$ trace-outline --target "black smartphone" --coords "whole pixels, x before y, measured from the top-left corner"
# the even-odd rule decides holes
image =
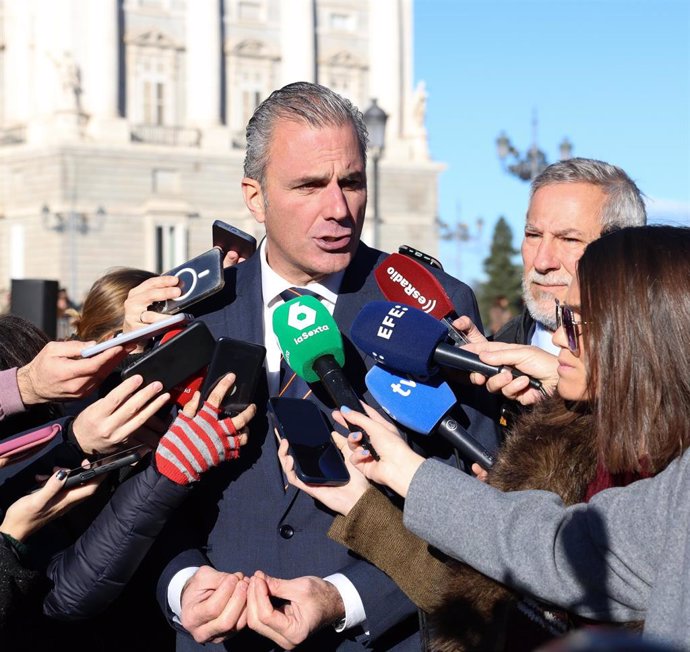
[[[407,245],[401,245],[399,248],[398,253],[404,255],[433,267],[443,270],[442,264],[435,258],[421,251]]]
[[[157,380],[163,383],[163,391],[169,391],[209,364],[215,347],[215,340],[205,323],[199,321],[195,321],[123,370],[121,376],[124,380],[136,374],[142,375],[145,385]]]
[[[223,256],[229,251],[235,251],[242,258],[248,259],[255,252],[257,245],[257,240],[249,234],[221,220],[214,220],[212,227],[212,234],[213,246],[218,248],[223,252]]]
[[[181,290],[181,295],[174,299],[155,302],[148,306],[149,310],[166,314],[176,314],[186,309],[192,305],[221,290],[224,285],[224,278],[222,262],[224,254],[218,248],[214,247],[209,250],[173,269],[164,274],[179,277],[178,285]]]
[[[146,453],[147,449],[142,446],[137,446],[100,459],[93,462],[87,467],[79,467],[70,470],[67,478],[64,484],[64,488],[69,488],[86,483],[93,478],[101,475],[138,462]]]
[[[290,453],[295,461],[295,473],[304,484],[338,486],[346,484],[350,478],[342,456],[332,440],[329,426],[319,408],[308,400],[274,397],[269,399],[269,412],[280,437],[288,440]]]
[[[263,363],[265,358],[266,350],[263,346],[221,336],[216,343],[213,355],[201,391],[201,396],[203,401],[207,400],[209,395],[222,377],[229,373],[235,373],[236,377],[235,383],[225,396],[220,406],[221,410],[232,417],[246,408],[252,402],[260,376],[263,371]]]

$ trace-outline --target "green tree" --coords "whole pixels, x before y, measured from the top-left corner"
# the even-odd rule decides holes
[[[504,218],[500,217],[495,227],[489,256],[482,263],[488,280],[479,286],[477,294],[480,311],[486,331],[490,332],[492,306],[496,306],[501,298],[506,297],[504,303],[512,316],[518,314],[522,307],[521,289],[522,266],[513,262],[518,251],[513,247],[512,238],[512,230]]]

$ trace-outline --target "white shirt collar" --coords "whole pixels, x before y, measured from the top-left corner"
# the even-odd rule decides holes
[[[266,255],[266,239],[264,239],[259,248],[261,270],[263,302],[265,308],[272,307],[275,302],[280,299],[280,293],[289,288],[297,286],[284,279],[269,266]],[[345,270],[329,275],[319,282],[312,282],[305,286],[334,306],[336,302],[345,271]]]
[[[552,343],[553,332],[545,327],[542,323],[536,321],[536,327],[530,343],[533,345],[557,356],[561,349]]]

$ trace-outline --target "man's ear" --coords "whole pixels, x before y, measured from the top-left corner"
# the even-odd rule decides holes
[[[258,223],[265,223],[265,204],[263,194],[260,183],[255,179],[244,177],[241,183],[242,191],[245,203],[247,207]]]

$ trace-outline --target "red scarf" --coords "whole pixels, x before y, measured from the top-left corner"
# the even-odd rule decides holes
[[[612,474],[606,469],[604,465],[600,462],[597,466],[595,478],[590,482],[585,493],[584,502],[589,502],[590,499],[599,492],[612,487],[621,487],[626,486],[638,480],[650,477],[652,474],[645,470],[643,465],[643,470],[639,472],[624,472]]]

